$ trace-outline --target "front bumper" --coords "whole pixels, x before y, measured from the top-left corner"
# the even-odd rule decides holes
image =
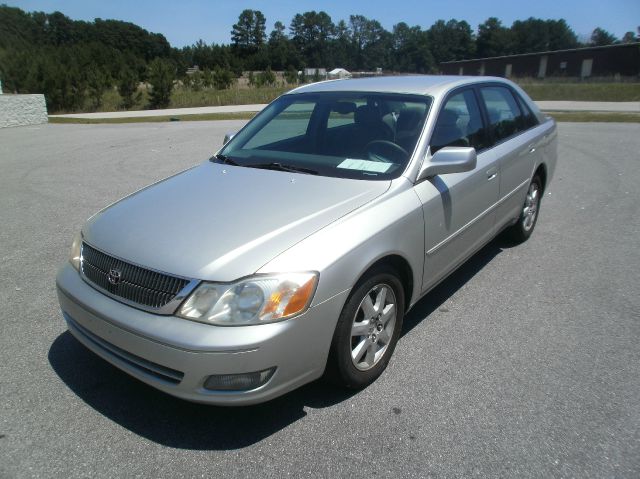
[[[65,264],[57,275],[57,287],[59,302],[70,332],[85,346],[109,362],[142,381],[169,394],[191,401],[222,405],[243,405],[263,402],[279,396],[319,377],[323,374],[336,322],[347,295],[346,291],[312,308],[297,318],[269,324],[235,327],[223,327],[203,324],[172,316],[154,315],[123,304],[104,295],[87,284],[70,264]],[[276,372],[265,385],[249,391],[209,391],[202,386],[208,376],[218,374],[240,374],[264,370],[276,366]]]

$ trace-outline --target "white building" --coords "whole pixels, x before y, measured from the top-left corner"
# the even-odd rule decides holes
[[[352,76],[350,72],[343,68],[336,68],[328,72],[328,78],[331,79],[338,79],[351,78],[351,75]]]
[[[326,79],[327,77],[327,72],[325,68],[305,68],[304,71],[304,76],[309,79],[314,77],[316,74],[322,79]]]

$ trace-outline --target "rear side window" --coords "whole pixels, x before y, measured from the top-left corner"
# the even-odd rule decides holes
[[[511,136],[523,130],[524,118],[516,101],[510,90],[504,87],[482,87],[481,92],[482,98],[486,107],[489,118],[490,128],[495,141],[498,142]]]
[[[487,147],[487,137],[476,96],[472,90],[467,90],[454,95],[447,100],[437,120],[430,144],[432,154],[446,146],[452,146],[473,147],[479,151]]]

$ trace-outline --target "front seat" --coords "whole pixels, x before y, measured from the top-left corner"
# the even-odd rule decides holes
[[[397,122],[395,142],[409,152],[414,147],[421,132],[423,125],[424,109],[406,108],[401,110]]]
[[[373,141],[378,140],[393,141],[393,133],[391,129],[381,118],[377,108],[367,105],[362,105],[355,110],[354,118],[355,128],[354,128],[349,150],[354,154],[359,155],[363,153],[366,146]]]

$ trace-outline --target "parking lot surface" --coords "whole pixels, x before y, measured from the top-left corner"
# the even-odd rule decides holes
[[[559,163],[554,180],[546,192],[535,234],[527,243],[514,247],[501,239],[494,240],[414,308],[406,318],[403,334],[386,373],[368,389],[352,395],[317,382],[269,403],[248,408],[228,409],[192,404],[171,398],[133,379],[86,350],[65,329],[55,294],[55,271],[66,259],[72,237],[89,215],[134,190],[207,159],[221,143],[224,132],[237,129],[243,121],[115,125],[53,125],[0,129],[0,477],[343,477],[639,477],[640,468],[640,124],[560,124]]]

